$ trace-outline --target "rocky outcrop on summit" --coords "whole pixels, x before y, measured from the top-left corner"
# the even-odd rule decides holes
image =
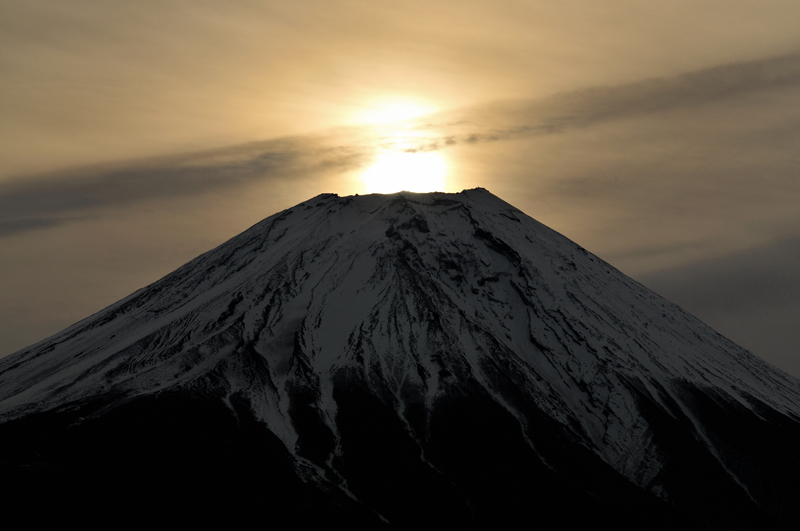
[[[243,515],[263,503],[276,507],[313,506],[320,519],[369,526],[434,522],[483,527],[519,524],[565,526],[604,522],[618,527],[777,528],[800,525],[800,383],[747,352],[585,250],[482,189],[453,194],[321,195],[269,218],[148,287],[55,336],[0,361],[0,434],[7,442],[5,468],[26,482],[32,468],[52,481],[78,465],[55,450],[59,443],[76,450],[82,463],[99,461],[76,448],[98,436],[114,442],[102,454],[118,467],[120,454],[165,466],[172,481],[191,468],[194,480],[181,484],[198,501],[210,492]],[[228,486],[254,479],[251,464],[264,475],[258,488],[223,496],[212,486],[199,493],[194,486],[223,478]],[[208,466],[176,465],[159,447],[212,456]],[[158,443],[130,443],[131,425]],[[282,524],[308,524],[310,515],[298,510]],[[99,465],[89,478],[115,480]]]

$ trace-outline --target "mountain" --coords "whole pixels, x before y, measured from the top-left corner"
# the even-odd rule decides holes
[[[352,528],[409,527],[571,529],[591,526],[624,529],[793,529],[800,525],[800,382],[764,362],[603,261],[481,188],[455,194],[321,195],[268,218],[147,287],[46,340],[0,361],[0,465],[4,480],[4,512],[46,522],[74,521],[91,527],[126,522],[132,525],[260,522],[264,527],[295,528],[331,523]]]

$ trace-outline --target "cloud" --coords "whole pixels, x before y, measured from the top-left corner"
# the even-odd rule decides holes
[[[284,138],[214,150],[90,168],[82,168],[0,182],[0,237],[66,223],[97,210],[155,199],[202,194],[215,189],[256,181],[285,181],[289,179],[313,179],[365,165],[377,150],[430,151],[497,143],[519,139],[550,137],[659,114],[664,135],[651,144],[666,145],[698,128],[699,118],[669,116],[675,112],[723,106],[728,118],[716,116],[715,123],[736,119],[741,108],[754,105],[744,101],[747,96],[776,90],[791,91],[800,87],[800,53],[715,67],[670,78],[654,79],[632,84],[585,89],[544,99],[499,102],[434,115],[402,125],[343,128],[312,135]],[[800,131],[800,122],[774,109],[770,120],[782,119],[781,124],[769,123],[760,129],[761,138],[744,147],[744,153],[753,153],[757,165],[766,155],[758,150],[782,141]],[[595,174],[589,177],[573,174],[553,183],[550,193],[577,197],[608,192],[610,184]],[[647,160],[647,150],[640,145],[627,163]],[[623,153],[627,146],[609,143],[601,149]],[[619,171],[623,179],[632,177],[631,167]],[[716,139],[704,138],[699,142],[712,147]],[[731,137],[725,137],[725,149],[732,150]],[[724,157],[712,163],[725,165]]]
[[[727,336],[792,374],[800,375],[800,329],[797,325],[800,314],[800,284],[796,275],[800,268],[800,236],[785,240],[779,240],[745,250],[643,275],[638,278],[644,284],[684,308]]]
[[[0,238],[31,230],[41,229],[54,227],[63,224],[69,220],[64,219],[44,217],[30,217],[23,219],[13,219],[0,221]]]
[[[642,278],[665,291],[681,293],[680,299],[690,301],[692,306],[701,307],[705,313],[717,313],[736,308],[753,314],[764,307],[776,303],[793,302],[800,305],[800,287],[795,280],[800,267],[800,237],[784,240],[780,240],[727,255],[719,256],[678,267],[651,273]]]
[[[0,237],[27,231],[52,227],[85,218],[87,213],[139,203],[154,199],[201,195],[220,188],[237,186],[258,180],[275,181],[312,177],[358,164],[361,154],[352,149],[327,146],[320,138],[308,136],[247,144],[221,149],[99,167],[73,169],[54,173],[0,182]]]
[[[657,78],[624,85],[596,87],[560,94],[546,99],[499,102],[455,112],[451,120],[460,120],[456,125],[475,122],[490,130],[470,132],[448,137],[450,143],[472,143],[501,141],[528,135],[548,135],[616,120],[678,109],[686,109],[733,99],[757,92],[800,87],[800,54],[792,54],[760,60],[728,64],[668,78]]]

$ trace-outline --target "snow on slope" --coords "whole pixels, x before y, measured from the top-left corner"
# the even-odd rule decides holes
[[[703,438],[704,428],[680,391],[683,384],[710,390],[755,411],[758,402],[800,421],[800,382],[775,369],[588,252],[481,188],[456,194],[399,194],[340,197],[326,193],[271,217],[140,291],[42,342],[0,361],[0,414],[7,419],[106,396],[111,406],[133,397],[181,387],[226,398],[238,392],[247,396],[261,419],[293,450],[299,438],[290,413],[293,393],[306,389],[324,421],[336,435],[334,381],[343,374],[358,374],[399,410],[421,405],[429,409],[438,398],[457,391],[462,381],[475,380],[524,425],[515,397],[521,395],[571,431],[586,446],[635,484],[645,487],[663,466],[631,387],[642,389],[673,416],[677,405]],[[713,440],[704,442],[715,453]]]

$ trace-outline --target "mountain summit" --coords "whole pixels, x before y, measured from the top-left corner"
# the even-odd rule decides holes
[[[800,382],[765,363],[598,258],[481,188],[455,194],[321,195],[268,218],[160,280],[62,332],[0,361],[0,459],[10,507],[28,511],[42,501],[58,514],[80,514],[96,525],[130,510],[135,523],[163,517],[179,523],[251,517],[286,528],[334,522],[349,526],[440,525],[487,528],[566,528],[587,525],[623,528],[791,528],[800,524]]]

